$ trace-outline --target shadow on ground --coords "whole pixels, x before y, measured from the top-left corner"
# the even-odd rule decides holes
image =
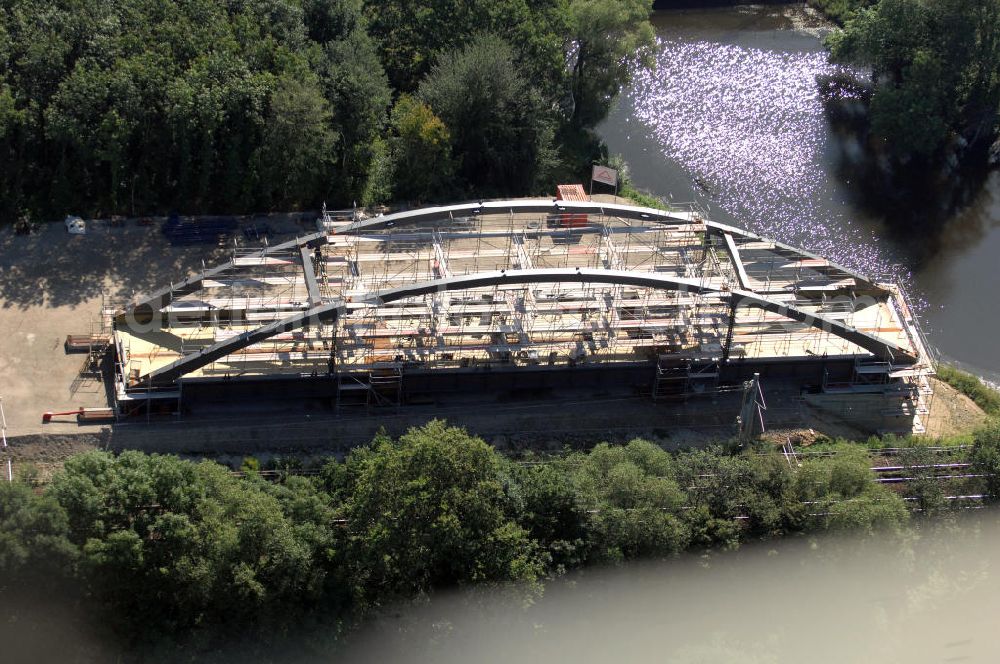
[[[161,233],[159,222],[144,227],[131,220],[120,227],[112,227],[105,222],[91,221],[86,235],[69,235],[61,223],[41,224],[32,235],[17,236],[10,227],[0,229],[0,306],[22,308],[37,306],[58,307],[83,303],[98,297],[105,289],[114,300],[126,300],[138,293],[149,292],[223,260],[232,248],[233,238],[224,239],[219,245],[172,246]],[[300,214],[267,217],[268,222],[279,227],[283,234],[306,231]],[[239,237],[240,246],[252,246]]]

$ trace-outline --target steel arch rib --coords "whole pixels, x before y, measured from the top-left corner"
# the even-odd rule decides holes
[[[526,213],[558,214],[570,212],[619,216],[623,218],[653,220],[678,224],[691,223],[690,213],[674,213],[663,210],[618,204],[571,201],[549,199],[518,199],[471,202],[406,211],[372,218],[350,224],[336,230],[333,234],[341,235],[364,232],[372,229],[390,228],[398,224],[416,223],[438,219],[445,220],[455,216],[468,216],[481,214]]]
[[[695,222],[693,212],[673,212],[651,208],[613,203],[599,203],[579,201],[560,201],[553,199],[511,199],[503,200],[465,203],[400,212],[352,223],[334,231],[320,231],[262,249],[259,255],[264,256],[281,251],[306,246],[313,247],[326,243],[328,235],[347,235],[393,227],[397,224],[408,224],[436,220],[448,220],[455,216],[483,214],[524,213],[558,214],[569,212],[617,216],[623,218],[678,225]],[[230,260],[179,282],[160,289],[132,305],[128,310],[134,315],[141,313],[149,314],[169,304],[174,297],[191,293],[199,289],[205,280],[218,276],[235,267],[234,261]],[[764,240],[764,237],[743,229],[703,219],[706,228],[715,233],[729,233],[753,240]],[[827,260],[831,267],[868,284],[873,284],[871,278]],[[768,239],[776,245],[810,258],[822,258],[810,252]]]
[[[202,271],[177,283],[173,283],[154,292],[133,304],[127,311],[133,316],[148,315],[170,304],[175,297],[192,293],[200,289],[204,281],[221,275],[236,267],[235,260],[232,259],[221,264]],[[265,257],[278,252],[305,247],[314,247],[320,244],[325,244],[328,234],[325,230],[304,236],[275,245],[262,248],[256,255],[261,257]]]
[[[784,249],[798,253],[805,257],[824,260],[833,268],[866,284],[874,285],[874,281],[868,276],[847,268],[816,254],[757,234],[737,227],[709,220],[695,220],[693,212],[675,212],[653,208],[615,203],[605,203],[586,201],[564,201],[553,199],[509,199],[491,201],[471,202],[406,211],[372,218],[346,225],[332,233],[345,235],[393,227],[397,225],[449,219],[455,215],[464,216],[480,214],[523,213],[561,214],[566,212],[606,215],[629,219],[650,221],[666,224],[704,223],[706,228],[717,234],[730,233],[746,239],[771,242]]]
[[[354,304],[340,300],[331,301],[215,344],[154,371],[146,377],[154,385],[171,384],[179,378],[237,351],[281,333],[301,327],[313,321],[322,322],[334,320],[345,309],[384,304],[429,293],[462,290],[508,284],[558,283],[598,283],[616,285],[628,285],[664,290],[716,295],[735,306],[754,306],[831,333],[855,344],[881,359],[914,364],[918,359],[903,348],[840,322],[747,291],[722,289],[704,286],[699,281],[645,272],[592,269],[557,269],[509,270],[493,271],[426,281],[370,294]]]

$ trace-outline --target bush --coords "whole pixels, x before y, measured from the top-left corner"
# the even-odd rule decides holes
[[[909,513],[903,500],[898,496],[889,492],[882,492],[881,495],[867,495],[833,504],[829,506],[828,526],[829,530],[847,530],[858,531],[870,534],[882,530],[897,531],[908,521]]]
[[[515,518],[519,506],[512,488],[514,469],[485,442],[438,420],[406,433],[397,442],[383,436],[370,447],[354,451],[347,460],[347,499],[344,506],[347,531],[347,565],[357,598],[364,604],[376,604],[387,598],[408,597],[455,584],[516,582],[536,582],[545,568],[539,548]]]
[[[987,494],[989,502],[1000,502],[1000,421],[993,419],[984,427],[974,433],[973,449],[971,454],[972,472],[982,475],[982,491]]]

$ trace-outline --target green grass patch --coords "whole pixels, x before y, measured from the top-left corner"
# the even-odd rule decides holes
[[[821,435],[808,445],[796,446],[796,452],[804,454],[822,452],[820,453],[845,452],[861,449],[869,451],[876,451],[893,448],[911,447],[914,443],[912,437],[891,435],[873,436],[862,440],[850,439],[839,437],[830,437]]]
[[[638,205],[656,209],[668,210],[670,209],[659,197],[640,191],[630,184],[624,187],[619,190],[618,195],[632,200]]]
[[[861,9],[875,3],[871,0],[808,0],[808,5],[816,9],[821,12],[830,19],[841,26],[853,17]]]
[[[993,416],[1000,415],[1000,393],[985,384],[976,376],[944,364],[937,366],[936,372],[937,378],[950,385],[971,399],[986,413]]]

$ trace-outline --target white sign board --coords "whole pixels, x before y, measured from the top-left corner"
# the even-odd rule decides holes
[[[71,234],[86,234],[86,225],[83,219],[77,216],[70,215],[66,217],[64,221],[67,231]]]
[[[606,184],[610,186],[617,187],[617,182],[618,174],[617,170],[604,166],[594,165],[592,169],[592,180]]]

